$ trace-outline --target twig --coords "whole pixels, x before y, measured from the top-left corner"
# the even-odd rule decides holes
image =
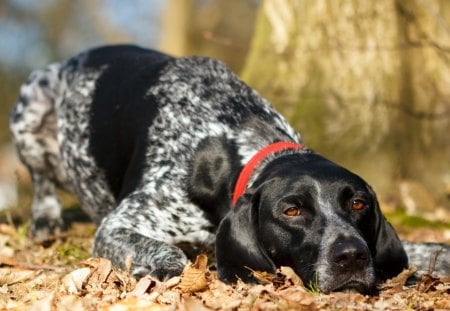
[[[434,252],[434,257],[431,257],[429,262],[428,273],[430,276],[435,271],[436,265],[438,258],[442,252],[443,250],[441,247],[440,249]]]
[[[12,259],[5,258],[1,258],[0,261],[0,267],[10,267],[21,268],[29,270],[42,270],[53,271],[59,273],[65,273],[71,270],[68,270],[70,269],[64,267],[52,265],[43,265],[33,264],[22,262],[18,262]]]

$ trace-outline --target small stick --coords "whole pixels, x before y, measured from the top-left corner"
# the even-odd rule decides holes
[[[3,266],[10,267],[21,268],[29,270],[42,270],[53,271],[58,273],[62,273],[70,271],[68,268],[58,266],[50,265],[40,265],[21,262],[18,262],[12,259],[2,258],[0,260],[0,267],[5,267]]]

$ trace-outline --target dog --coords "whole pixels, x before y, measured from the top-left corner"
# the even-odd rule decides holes
[[[220,61],[203,57],[175,58],[156,51],[130,45],[95,47],[67,60],[33,72],[21,87],[19,98],[10,115],[10,126],[20,159],[29,169],[34,187],[31,232],[36,239],[44,240],[63,228],[60,203],[54,190],[59,187],[74,193],[83,209],[98,226],[94,240],[93,255],[110,259],[118,267],[125,268],[127,259],[132,261],[131,273],[137,277],[150,274],[162,280],[180,274],[189,259],[201,252],[215,250],[218,277],[225,282],[255,282],[251,270],[274,272],[281,266],[291,266],[306,284],[315,284],[322,292],[345,291],[373,293],[378,282],[394,276],[408,266],[408,258],[397,234],[381,213],[375,193],[362,178],[305,147],[299,135],[269,103],[239,79]]]

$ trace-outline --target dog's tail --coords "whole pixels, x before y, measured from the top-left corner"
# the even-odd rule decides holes
[[[60,76],[61,72],[61,63],[54,63],[45,68],[36,70],[32,72],[26,82],[21,86],[19,97],[10,114],[10,129],[20,158],[30,171],[33,181],[45,179],[50,180],[62,188],[69,189],[69,185],[66,179],[66,175],[61,163],[59,147],[57,140],[57,106],[62,98],[61,93],[63,90],[63,81]]]
[[[43,69],[39,69],[32,72],[25,83],[20,87],[20,94],[18,99],[10,114],[10,126],[14,139],[24,133],[29,133],[42,132],[42,127],[48,127],[46,120],[55,116],[55,107],[56,99],[60,97],[60,83],[59,74],[61,65],[58,63],[54,63]]]
[[[418,275],[429,273],[427,274],[433,274],[439,276],[450,276],[450,245],[439,243],[417,243],[406,241],[402,241],[403,245],[408,257],[410,266],[416,266]]]

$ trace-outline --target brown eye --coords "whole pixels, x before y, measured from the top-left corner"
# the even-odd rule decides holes
[[[300,209],[298,207],[294,206],[292,206],[288,207],[288,208],[284,210],[284,214],[291,217],[297,216],[301,215]]]
[[[361,210],[365,208],[366,207],[366,203],[364,201],[357,199],[355,200],[353,200],[352,205],[352,210]]]

